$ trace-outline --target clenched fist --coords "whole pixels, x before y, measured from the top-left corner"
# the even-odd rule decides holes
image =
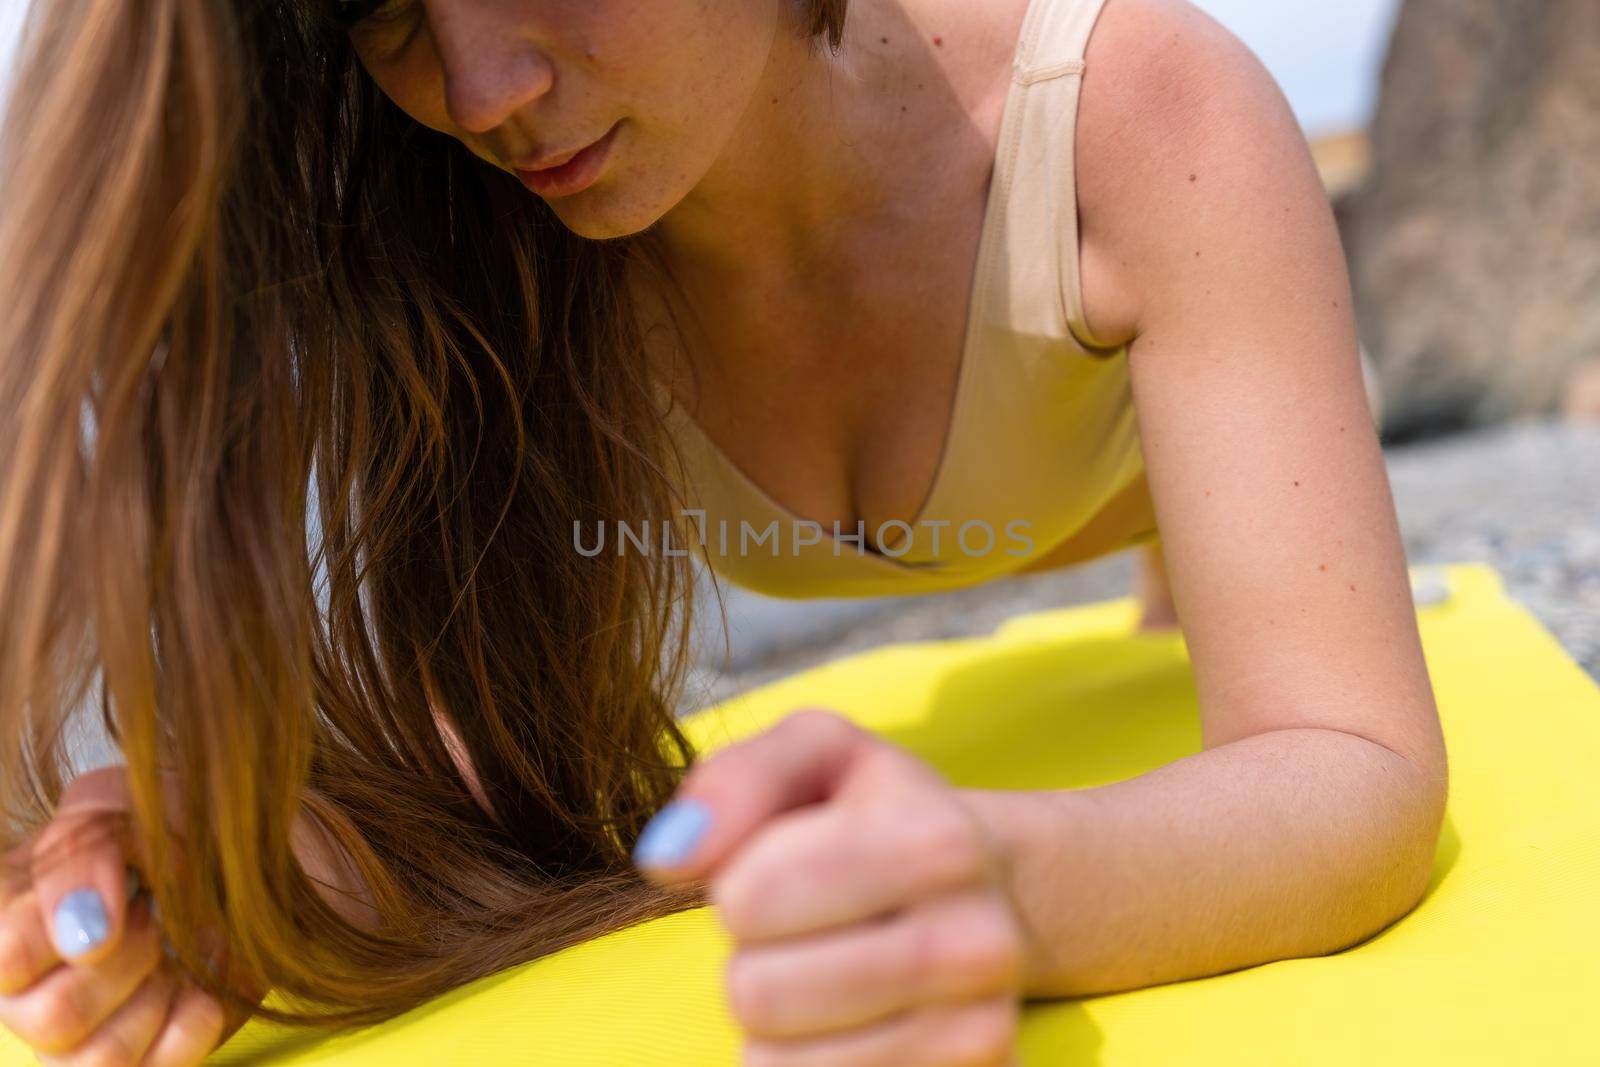
[[[634,853],[639,867],[664,884],[702,882],[736,944],[727,977],[730,1007],[746,1033],[745,1062],[749,1067],[998,1067],[1012,1061],[1028,946],[1002,873],[997,848],[961,795],[919,759],[831,713],[803,710],[756,737],[715,753],[692,769],[674,799],[648,826]]]

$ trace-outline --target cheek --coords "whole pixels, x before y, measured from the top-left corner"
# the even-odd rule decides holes
[[[597,80],[620,93],[641,120],[669,131],[689,143],[723,135],[745,110],[760,80],[772,46],[777,7],[773,0],[662,0],[644,5],[634,0],[613,0],[594,4],[608,15],[586,17],[591,69]]]
[[[423,32],[402,54],[386,57],[362,55],[363,65],[374,82],[393,103],[415,121],[436,131],[453,136],[460,136],[445,108],[444,76],[435,46],[427,34]]]

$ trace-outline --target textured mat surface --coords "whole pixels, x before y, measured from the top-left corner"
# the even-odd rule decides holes
[[[1022,1050],[1026,1065],[1536,1063],[1593,1062],[1587,1021],[1600,994],[1600,691],[1526,610],[1505,598],[1496,573],[1480,564],[1413,570],[1422,635],[1451,754],[1452,786],[1448,817],[1427,896],[1410,915],[1362,944],[1329,957],[1275,962],[1230,974],[1116,995],[1031,1005],[1025,1013]],[[988,638],[885,648],[800,674],[692,718],[695,735],[712,745],[758,730],[799,704],[832,706],[927,758],[959,785],[1013,788],[1079,787],[1124,778],[1197,750],[1199,737],[1192,679],[1181,637],[1133,634],[1135,604],[1120,600],[1016,618]],[[383,1065],[510,1064],[699,1067],[737,1063],[738,1037],[723,1004],[720,982],[727,947],[712,914],[694,911],[634,928],[480,982],[382,1027],[329,1039],[296,1039],[251,1025],[213,1059],[214,1063]]]

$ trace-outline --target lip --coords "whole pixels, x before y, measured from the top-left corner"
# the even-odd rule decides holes
[[[620,123],[613,125],[601,138],[576,151],[548,155],[534,165],[519,163],[514,165],[515,172],[530,190],[543,197],[560,197],[573,195],[589,187],[601,176]]]

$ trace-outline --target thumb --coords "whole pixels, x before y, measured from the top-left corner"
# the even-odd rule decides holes
[[[874,736],[835,713],[814,709],[795,711],[765,732],[713,754],[690,770],[674,798],[646,827],[634,851],[634,862],[653,879],[668,884],[706,879],[766,821],[785,812],[829,799],[842,789],[867,753],[878,747]]]
[[[107,767],[81,775],[67,786],[54,819],[42,830],[32,846],[30,861],[32,880],[45,927],[60,958],[73,963],[96,963],[110,955],[124,930],[128,898],[137,888],[136,875],[129,875],[126,840],[127,814],[131,804],[122,767]]]

